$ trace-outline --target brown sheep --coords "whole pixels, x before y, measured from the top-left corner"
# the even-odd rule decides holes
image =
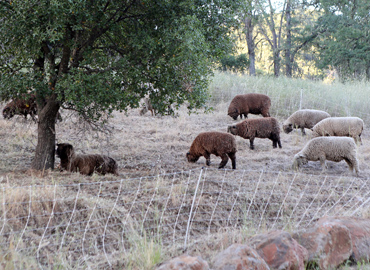
[[[32,118],[35,122],[36,121],[35,116],[37,113],[36,98],[34,94],[31,94],[29,98],[25,99],[15,99],[7,104],[3,110],[3,115],[4,119],[9,119],[13,117],[17,114],[22,115],[27,119],[27,115],[29,114]]]
[[[232,168],[236,170],[236,151],[237,153],[235,138],[231,135],[226,133],[220,132],[203,132],[198,135],[194,140],[191,146],[189,151],[186,155],[188,162],[196,162],[200,156],[204,156],[206,159],[206,165],[210,167],[210,155],[213,154],[217,156],[220,156],[222,160],[219,166],[219,169],[223,168],[228,162],[228,156],[232,162]]]
[[[241,119],[243,115],[247,118],[248,113],[255,114],[262,114],[263,117],[270,117],[269,111],[271,104],[271,100],[267,95],[255,93],[250,93],[248,94],[238,95],[234,97],[229,106],[228,111],[229,116],[236,120],[239,115]]]
[[[63,143],[61,144],[57,144],[57,148],[56,153],[61,160],[60,168],[72,172],[79,172],[85,175],[91,175],[95,172],[105,175],[107,173],[111,173],[118,176],[118,167],[116,161],[112,158],[104,155],[94,154],[79,155],[75,154],[74,150],[72,145],[67,143]]]
[[[278,144],[280,149],[282,148],[280,140],[280,131],[279,122],[275,118],[271,117],[265,118],[247,119],[237,124],[232,126],[228,126],[228,132],[234,135],[237,135],[250,140],[250,149],[254,149],[253,143],[255,138],[267,138],[273,141],[273,148],[276,148]]]
[[[29,114],[36,123],[36,119],[35,116],[37,115],[37,111],[36,96],[32,93],[28,99],[15,99],[7,104],[3,110],[3,115],[4,119],[9,119],[13,117],[17,114],[18,115],[23,115],[27,120],[27,115]],[[62,121],[62,118],[59,112],[57,114],[57,118],[56,120]]]

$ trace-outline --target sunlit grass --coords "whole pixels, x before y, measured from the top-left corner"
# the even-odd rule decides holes
[[[277,78],[270,76],[251,77],[246,75],[242,75],[216,72],[215,76],[210,86],[211,97],[210,102],[210,106],[215,106],[221,102],[229,103],[235,95],[254,92],[268,95],[272,99],[271,114],[276,117],[286,117],[298,109],[315,109],[327,111],[333,116],[358,116],[366,121],[370,121],[370,114],[368,111],[368,99],[370,96],[370,84],[366,81],[357,81],[345,83],[335,82],[329,84],[319,81],[314,81],[299,79],[293,79],[282,76]]]

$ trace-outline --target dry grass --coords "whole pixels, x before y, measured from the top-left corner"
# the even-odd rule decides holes
[[[201,113],[189,115],[183,107],[176,117],[152,117],[149,113],[140,117],[140,109],[131,110],[126,113],[115,112],[109,123],[112,133],[106,134],[89,129],[72,114],[62,112],[63,122],[57,124],[57,143],[67,142],[73,145],[77,153],[97,153],[111,156],[118,162],[120,177],[94,175],[90,177],[68,172],[48,171],[42,174],[29,170],[37,140],[36,127],[31,120],[26,122],[22,117],[16,117],[9,121],[0,118],[0,188],[7,191],[0,196],[2,201],[5,195],[9,207],[0,211],[2,220],[6,211],[8,230],[21,231],[26,225],[36,228],[41,224],[42,230],[36,230],[25,238],[6,241],[12,245],[0,249],[0,254],[4,254],[4,249],[8,250],[7,255],[2,255],[8,262],[17,261],[19,266],[28,262],[28,266],[35,267],[38,263],[33,256],[22,256],[13,250],[15,246],[23,247],[36,242],[36,248],[30,254],[37,254],[37,245],[43,236],[46,223],[49,227],[68,223],[71,209],[75,208],[75,214],[65,242],[70,244],[62,250],[73,250],[73,239],[90,228],[96,228],[85,235],[103,234],[106,218],[111,215],[110,223],[113,228],[127,216],[127,206],[133,199],[137,183],[126,182],[120,187],[117,182],[111,185],[105,185],[99,192],[99,183],[152,175],[163,173],[196,170],[206,165],[204,157],[194,164],[187,162],[185,155],[197,134],[204,131],[226,131],[229,124],[236,123],[226,114],[229,102],[235,94],[253,92],[268,93],[272,98],[272,113],[281,122],[299,107],[301,93],[297,89],[305,88],[305,108],[327,109],[332,115],[350,114],[364,118],[366,126],[363,136],[363,144],[358,147],[358,158],[360,162],[360,182],[370,178],[370,124],[365,107],[367,99],[361,99],[370,93],[369,89],[358,83],[354,86],[326,85],[298,80],[263,78],[254,78],[232,75],[217,74],[211,87],[212,97],[209,103],[215,110],[208,114]],[[237,156],[237,169],[242,170],[292,173],[291,168],[292,158],[312,136],[309,130],[306,137],[302,137],[299,131],[294,131],[290,134],[281,133],[282,149],[273,149],[271,140],[264,139],[255,139],[255,150],[249,150],[249,141],[236,137],[238,149]],[[108,246],[108,251],[126,250],[125,256],[114,257],[112,267],[121,268],[124,260],[126,269],[150,269],[159,261],[182,252],[182,246],[159,245],[167,239],[157,239],[137,233],[141,225],[135,215],[125,220],[132,225],[131,237],[125,238],[126,246]],[[244,241],[247,237],[257,232],[255,221],[245,220],[241,228],[214,231],[210,234],[198,232],[200,241],[190,244],[186,252],[199,255],[211,260],[214,254],[232,243]],[[78,250],[75,257],[68,257],[66,253],[54,254],[56,248],[50,245],[46,248],[48,262],[41,260],[46,265],[58,266],[62,268],[81,268],[87,267]],[[182,195],[186,190],[186,176],[183,183],[176,182],[168,202],[168,207],[178,208],[182,203]],[[339,163],[329,162],[327,174],[338,178],[350,176],[347,164],[343,161]],[[320,182],[323,176],[319,162],[310,162],[302,170],[314,182]],[[169,186],[170,179],[159,179],[158,181],[146,182],[139,195],[143,198],[147,195],[149,202],[151,194],[145,195],[145,188],[152,189],[158,186]],[[199,204],[205,203],[201,210],[209,213],[217,200],[210,195],[200,198]],[[160,219],[160,207],[164,206],[165,202],[158,202],[155,209],[149,215],[155,228]],[[103,254],[92,254],[89,261],[97,262],[93,267],[108,267]],[[357,113],[353,113],[353,107],[341,107],[341,102],[348,93],[349,89],[356,89],[348,102],[359,108]],[[253,211],[261,211],[266,199],[265,194],[257,195]],[[116,207],[114,212],[110,214],[119,190],[127,190],[128,194],[121,197],[121,207]],[[278,180],[283,191],[289,189],[290,177],[282,175]],[[78,183],[88,183],[92,185],[84,185],[81,198],[75,202]],[[117,232],[109,235],[112,242],[121,240],[120,226],[117,225]],[[86,242],[89,250],[99,250],[101,245],[100,240],[96,242]],[[263,179],[263,187],[268,193],[273,187],[272,179]],[[211,167],[216,172],[221,159],[211,155]],[[237,189],[239,182],[235,178],[235,183],[229,182],[224,188],[231,192]],[[55,228],[55,234],[62,238],[64,226]],[[168,190],[158,188],[158,197],[167,195]],[[202,188],[211,189],[219,184],[211,182]],[[54,185],[63,186],[61,191],[54,193]],[[142,215],[143,209],[133,209],[138,217]],[[352,96],[358,96],[362,101],[357,104]],[[271,216],[280,209],[269,209]],[[287,224],[286,229],[290,231],[293,224]],[[50,219],[51,212],[59,213]],[[258,179],[258,172],[250,178]],[[370,216],[369,212],[364,211],[363,216]],[[231,169],[230,160],[225,168]],[[33,186],[29,188],[17,188],[21,186]],[[320,96],[315,95],[315,91],[321,92]],[[328,101],[330,95],[336,97]],[[337,106],[332,106],[332,102],[337,102]],[[33,202],[28,197],[32,193]],[[266,224],[261,224],[261,232]],[[187,208],[191,201],[186,201]],[[5,106],[1,103],[0,110]],[[358,89],[363,87],[363,93]],[[34,200],[39,197],[43,200]],[[215,172],[214,179],[218,177]]]

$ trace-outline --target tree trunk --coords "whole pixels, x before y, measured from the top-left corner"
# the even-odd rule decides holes
[[[280,52],[278,48],[274,48],[273,51],[273,59],[274,71],[274,75],[275,77],[279,77],[280,73]]]
[[[291,11],[290,0],[287,0],[286,13],[286,29],[287,33],[286,38],[286,48],[285,52],[286,76],[288,77],[292,77],[292,68],[293,60],[291,57]]]
[[[256,75],[255,64],[255,45],[253,36],[254,26],[251,17],[247,17],[246,19],[245,17],[245,32],[248,50],[249,62],[249,73],[251,76],[255,76]]]
[[[38,125],[38,139],[35,156],[32,162],[32,168],[36,170],[54,169],[55,155],[55,141],[56,137],[55,126],[56,118],[59,108],[59,104],[55,101],[49,100],[43,108],[38,107]]]

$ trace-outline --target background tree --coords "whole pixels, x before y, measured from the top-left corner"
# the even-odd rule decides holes
[[[317,4],[323,13],[317,21],[317,29],[326,29],[316,42],[316,46],[320,57],[317,62],[319,68],[325,68],[334,67],[338,73],[339,77],[343,80],[347,78],[359,78],[365,75],[367,79],[370,79],[370,4],[367,0],[345,1],[322,0]]]
[[[285,21],[286,25],[285,30],[285,37],[283,49],[285,60],[285,74],[287,77],[298,76],[302,75],[301,67],[299,67],[298,61],[305,62],[309,61],[315,54],[310,46],[319,35],[326,31],[321,28],[317,27],[316,22],[318,18],[319,10],[315,10],[311,8],[311,4],[304,1],[287,0],[286,4]],[[297,55],[299,59],[296,59]]]
[[[36,94],[38,113],[38,140],[32,167],[39,170],[53,168],[55,147],[55,122],[58,111],[61,107],[75,111],[86,120],[100,125],[103,113],[111,114],[113,110],[125,110],[130,107],[137,107],[140,99],[146,94],[150,94],[151,101],[160,114],[172,113],[169,104],[179,106],[187,100],[189,111],[202,107],[207,97],[206,89],[212,70],[212,63],[231,50],[232,45],[230,32],[235,22],[235,13],[239,3],[233,0],[187,0],[179,2],[175,0],[129,0],[61,1],[39,0],[2,0],[0,4],[0,86],[0,97],[5,100],[32,93]]]
[[[270,46],[273,54],[273,58],[274,74],[276,77],[280,75],[280,66],[281,58],[280,54],[282,49],[282,42],[283,20],[285,15],[286,7],[286,0],[281,3],[282,5],[278,12],[279,15],[277,16],[276,8],[273,5],[271,0],[256,0],[256,7],[260,15],[259,26],[259,31],[263,36]],[[265,24],[268,27],[264,27]],[[278,23],[275,22],[278,21]]]
[[[254,30],[258,19],[258,17],[256,9],[254,8],[255,4],[255,0],[246,0],[245,4],[245,8],[242,11],[242,16],[241,14],[243,25],[243,34],[245,35],[249,60],[249,75],[254,76],[256,75],[256,69],[255,65],[256,61],[256,40],[258,35],[257,34]]]

